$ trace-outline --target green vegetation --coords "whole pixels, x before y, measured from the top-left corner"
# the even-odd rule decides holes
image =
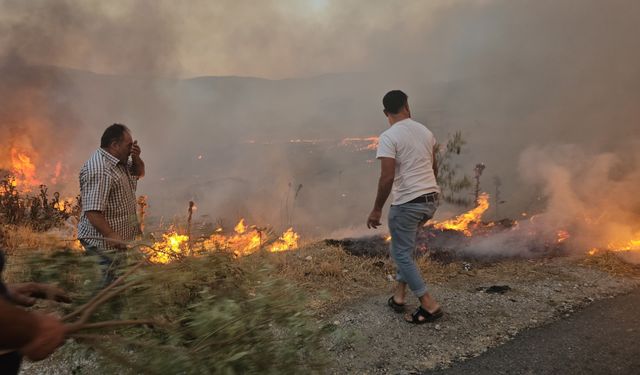
[[[471,180],[467,175],[459,173],[460,166],[455,163],[457,156],[461,154],[463,148],[466,144],[461,131],[457,131],[448,139],[444,148],[440,147],[436,150],[436,157],[438,164],[438,183],[441,189],[441,193],[443,200],[449,203],[459,205],[469,205],[471,201],[468,196],[467,192],[472,186]]]
[[[245,374],[258,373],[289,374],[321,372],[326,362],[326,350],[321,345],[321,339],[333,330],[322,325],[306,310],[304,292],[282,278],[273,276],[274,270],[267,266],[258,267],[256,262],[242,262],[226,252],[215,251],[196,257],[188,257],[163,265],[145,264],[134,270],[132,266],[140,264],[142,254],[131,251],[122,272],[131,273],[114,289],[110,300],[97,309],[85,326],[71,337],[95,349],[101,356],[100,368],[113,373],[122,373],[126,370],[137,373],[166,374]],[[76,252],[31,253],[28,262],[39,267],[30,267],[32,280],[59,284],[71,290],[75,301],[65,312],[80,311],[94,300],[96,281],[100,276],[95,262],[88,262],[89,257]],[[67,322],[79,315],[69,314]]]

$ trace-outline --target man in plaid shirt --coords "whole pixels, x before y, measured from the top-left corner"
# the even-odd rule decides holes
[[[113,124],[107,128],[102,136],[100,146],[83,166],[79,172],[82,212],[78,226],[78,238],[89,254],[98,256],[104,273],[103,283],[107,284],[114,280],[113,265],[118,250],[125,249],[121,242],[108,241],[132,241],[140,232],[136,209],[136,194],[137,180],[145,175],[145,165],[140,156],[141,150],[136,141],[134,141],[128,128],[121,124]]]

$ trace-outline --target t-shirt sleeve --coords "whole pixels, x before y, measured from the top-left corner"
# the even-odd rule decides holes
[[[387,134],[382,134],[379,139],[377,151],[376,158],[387,157],[396,159],[396,149],[395,145]]]
[[[105,211],[111,183],[111,178],[104,170],[94,170],[92,171],[87,171],[85,178],[85,185],[82,190],[81,199],[83,210],[84,212],[89,211]]]

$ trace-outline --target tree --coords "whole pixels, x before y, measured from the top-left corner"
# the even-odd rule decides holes
[[[445,146],[437,145],[435,154],[438,165],[438,183],[441,189],[441,193],[443,200],[449,203],[457,205],[469,205],[471,202],[467,194],[461,194],[472,187],[472,183],[469,177],[465,174],[459,175],[460,165],[455,163],[456,157],[461,154],[462,149],[466,142],[462,137],[462,131],[457,131],[449,137]]]

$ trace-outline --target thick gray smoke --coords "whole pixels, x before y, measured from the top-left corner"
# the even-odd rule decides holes
[[[364,222],[374,198],[378,168],[372,151],[355,152],[337,145],[341,138],[377,135],[387,127],[379,100],[387,90],[399,88],[408,92],[414,118],[427,124],[441,141],[459,129],[468,143],[460,161],[461,169],[471,172],[477,161],[487,164],[481,188],[493,194],[493,176],[502,179],[500,217],[491,208],[486,220],[546,210],[550,225],[580,226],[557,214],[578,217],[587,206],[590,216],[597,217],[588,197],[605,197],[614,186],[618,193],[634,183],[639,133],[640,58],[635,39],[640,4],[617,0],[504,1],[454,1],[435,4],[423,1],[311,1],[220,2],[126,1],[103,2],[45,1],[0,1],[0,53],[33,69],[46,65],[53,79],[38,92],[59,110],[44,114],[52,128],[71,123],[64,131],[65,165],[74,172],[97,145],[101,131],[112,122],[128,123],[143,148],[149,171],[139,191],[149,195],[151,215],[169,217],[185,214],[188,200],[196,200],[199,215],[230,224],[243,215],[252,223],[284,227],[291,223],[304,232],[320,235]],[[637,223],[637,205],[624,203],[627,197],[620,193],[595,205],[603,211],[608,205]],[[581,163],[603,164],[610,159],[609,172],[594,176]],[[325,139],[320,144],[287,143],[292,139]],[[462,208],[440,207],[439,219]],[[281,79],[210,77],[206,75],[256,76]],[[585,242],[604,240],[604,236],[584,237]],[[567,160],[565,144],[575,145]],[[601,182],[583,184],[587,177]],[[639,226],[628,220],[629,231]],[[69,184],[77,189],[74,175]],[[587,230],[575,229],[582,236]]]
[[[640,198],[636,192],[640,182],[640,155],[637,142],[631,141],[622,149],[628,152],[594,154],[574,145],[552,146],[531,146],[520,157],[520,172],[526,182],[540,189],[539,196],[544,198],[543,211],[528,220],[523,220],[510,230],[486,237],[475,237],[461,252],[478,256],[508,255],[513,256],[534,256],[547,246],[555,246],[560,230],[569,234],[562,244],[572,250],[583,253],[592,249],[609,249],[614,250],[637,249],[640,238]],[[637,241],[634,246],[630,241]]]

